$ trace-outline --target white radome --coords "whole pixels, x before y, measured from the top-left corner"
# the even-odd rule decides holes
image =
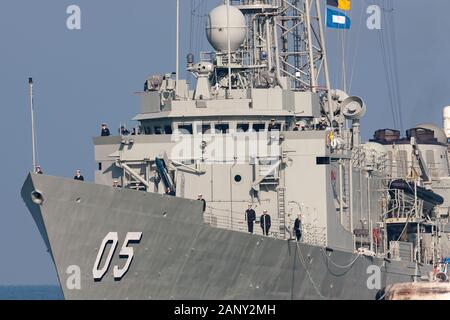
[[[221,52],[228,52],[228,38],[227,25],[228,10],[226,5],[221,5],[212,10],[207,17],[206,26],[206,32],[208,40],[215,50]],[[235,7],[231,6],[229,8],[229,21],[230,39],[230,51],[235,52],[244,42],[246,35],[246,21],[244,16],[240,10]]]
[[[444,128],[445,134],[447,138],[450,138],[450,106],[445,106],[443,110]]]

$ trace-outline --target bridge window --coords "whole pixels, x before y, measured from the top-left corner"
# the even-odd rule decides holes
[[[200,134],[207,134],[211,133],[211,124],[198,124],[197,127],[197,133]]]
[[[224,134],[229,132],[229,124],[215,124],[215,132],[218,133],[222,133]]]
[[[168,125],[164,126],[164,128],[165,134],[169,135],[172,134],[172,127],[171,125]]]
[[[155,135],[159,135],[163,134],[163,131],[161,127],[160,126],[156,126],[155,125],[154,130]]]
[[[256,132],[260,132],[265,131],[265,123],[254,123],[252,127],[252,131]]]
[[[237,132],[245,132],[249,131],[249,124],[247,123],[238,123],[237,126]]]
[[[316,157],[316,164],[319,165],[327,165],[331,163],[331,161],[330,157]]]
[[[193,134],[193,128],[192,124],[184,124],[182,125],[178,125],[178,130],[179,128],[180,133],[185,134]]]

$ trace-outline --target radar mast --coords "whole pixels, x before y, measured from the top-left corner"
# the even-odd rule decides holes
[[[214,75],[214,81],[217,85],[229,91],[233,88],[264,87],[280,87],[286,90],[318,92],[326,101],[323,111],[327,114],[329,122],[333,123],[334,113],[329,106],[332,99],[325,46],[324,32],[322,24],[320,0],[224,0],[224,5],[216,8],[209,14],[206,28],[208,39],[215,50],[213,59],[205,60],[216,60],[216,71]],[[243,26],[245,21],[245,33]]]

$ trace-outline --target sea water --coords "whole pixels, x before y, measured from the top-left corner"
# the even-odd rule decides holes
[[[0,286],[0,300],[62,300],[63,296],[62,292],[59,286],[51,286]]]

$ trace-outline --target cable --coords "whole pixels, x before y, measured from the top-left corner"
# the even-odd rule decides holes
[[[349,264],[345,265],[342,266],[337,264],[329,258],[324,249],[322,247],[321,252],[325,254],[326,259],[332,263],[335,266],[342,269],[346,269],[352,267],[356,261],[360,258],[361,254],[356,254],[356,256],[355,258],[351,258],[353,259]]]
[[[196,0],[191,0],[190,3],[190,15],[191,13],[190,20],[190,24],[189,43],[189,53],[192,53],[193,47],[193,41],[194,23],[194,1]]]
[[[35,103],[36,99],[33,95],[32,100],[33,98],[33,115],[35,122],[35,128],[34,132],[35,142],[35,149],[36,165],[39,166],[41,165],[39,161],[39,154],[38,141],[39,141],[37,132],[39,131],[37,130],[36,130],[38,126],[37,125],[36,116],[36,112]],[[35,172],[37,168],[33,168],[33,172]]]
[[[358,30],[358,34],[356,38],[356,42],[353,59],[352,60],[351,75],[350,73],[349,87],[348,91],[351,92],[351,88],[352,88],[354,74],[356,63],[356,59],[358,55],[359,49],[360,48],[362,29],[363,31],[362,24],[364,11],[364,7],[361,3],[360,17],[359,24],[361,26]]]
[[[379,41],[381,49],[383,65],[385,73],[386,82],[388,94],[389,103],[391,110],[393,121],[394,127],[398,127],[397,115],[396,115],[393,96],[395,94],[392,92],[391,81],[391,77],[388,59],[386,52],[384,40],[383,29],[381,29],[378,33],[379,37]]]
[[[402,102],[400,91],[400,88],[398,75],[399,73],[398,71],[397,46],[395,26],[394,15],[395,10],[394,9],[392,0],[389,0],[390,15],[390,22],[391,26],[389,29],[391,36],[391,46],[392,52],[391,52],[393,60],[393,70],[395,90],[400,124],[400,128],[403,132],[404,125],[403,127]]]
[[[394,10],[393,5],[391,0],[379,0],[378,5],[383,9],[383,15],[384,27],[378,32],[379,36],[380,45],[382,53],[383,63],[386,79],[389,101],[395,127],[399,127],[403,132],[403,119],[401,103],[400,90],[398,75],[398,66],[396,44],[396,38],[393,14]],[[390,9],[385,9],[389,6]],[[390,13],[389,17],[387,13]]]
[[[296,244],[299,254],[298,259],[299,257],[299,260],[303,266],[313,287],[317,294],[321,299],[327,300],[327,298],[321,294],[321,293],[314,281],[314,280],[311,275],[304,259],[298,242],[296,242]]]

